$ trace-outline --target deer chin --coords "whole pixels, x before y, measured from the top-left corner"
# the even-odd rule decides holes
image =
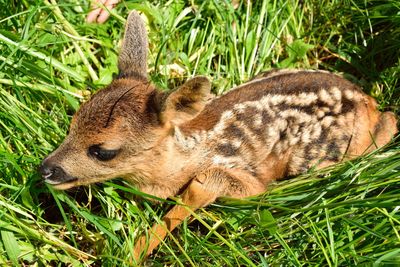
[[[54,189],[61,190],[65,190],[75,187],[79,185],[76,180],[72,181],[58,184],[51,184],[51,185]]]
[[[84,180],[75,177],[71,177],[70,179],[63,181],[62,180],[60,181],[48,179],[45,180],[45,184],[46,183],[54,188],[54,189],[59,190],[65,190],[82,185],[85,185],[93,183],[91,182],[86,182],[85,184]]]
[[[65,181],[57,181],[49,179],[45,179],[45,183],[51,186],[55,189],[60,190],[65,190],[79,185],[78,180],[78,178],[72,177],[70,177],[72,178]]]
[[[47,177],[45,177],[44,182],[47,184],[51,185],[53,188],[61,190],[69,189],[70,188],[76,186],[78,179],[78,178],[70,176],[64,175],[62,178],[58,179],[52,179],[52,177],[51,176]]]
[[[45,181],[47,184],[51,185],[54,189],[61,190],[66,190],[74,187],[81,186],[85,186],[93,184],[98,183],[104,182],[113,179],[111,178],[103,178],[105,177],[98,178],[100,177],[92,178],[78,178],[74,177],[74,178],[64,182]]]

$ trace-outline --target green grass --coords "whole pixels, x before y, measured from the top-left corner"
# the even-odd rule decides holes
[[[130,9],[142,11],[148,18],[150,46],[149,65],[151,79],[162,89],[173,88],[192,75],[205,75],[212,79],[214,92],[221,93],[247,80],[261,71],[276,67],[316,68],[345,73],[348,78],[360,85],[378,100],[380,109],[400,113],[400,5],[397,0],[379,1],[344,0],[322,1],[311,0],[297,1],[255,1],[251,4],[240,2],[238,9],[233,9],[229,1],[130,1],[121,3],[113,12],[111,19],[104,25],[88,25],[83,22],[89,6],[88,1],[2,1],[0,13],[0,265],[65,266],[127,266],[136,239],[167,211],[172,202],[154,205],[131,186],[119,180],[67,192],[56,192],[42,183],[36,169],[43,158],[60,144],[65,136],[71,117],[81,102],[110,81],[117,72],[117,54],[125,17]],[[196,220],[187,221],[173,233],[148,261],[155,266],[292,266],[306,265],[329,266],[400,266],[400,142],[398,138],[388,146],[367,156],[321,171],[312,171],[302,176],[272,184],[266,194],[246,200],[223,199],[193,215]]]

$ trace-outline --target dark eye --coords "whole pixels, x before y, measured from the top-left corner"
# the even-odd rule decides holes
[[[89,147],[88,152],[89,155],[101,161],[107,161],[112,159],[118,154],[119,150],[111,150],[103,149],[99,146],[101,145],[94,145]]]

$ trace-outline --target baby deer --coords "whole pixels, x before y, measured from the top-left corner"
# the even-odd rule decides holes
[[[262,193],[271,181],[305,172],[312,167],[320,168],[367,153],[389,142],[397,131],[395,114],[388,112],[378,112],[376,101],[362,92],[356,85],[336,75],[321,71],[291,70],[281,70],[267,72],[217,98],[208,101],[211,84],[205,76],[192,78],[175,90],[169,93],[158,91],[147,79],[147,36],[144,24],[137,12],[131,12],[128,18],[118,64],[120,74],[110,85],[96,93],[89,101],[83,104],[72,120],[69,134],[61,145],[42,162],[40,169],[44,181],[58,189],[65,189],[121,177],[135,185],[143,192],[163,198],[179,195],[186,206],[176,205],[164,217],[164,223],[154,225],[151,236],[140,238],[135,246],[134,257],[149,255],[165,236],[190,215],[189,209],[194,210],[208,205],[221,196],[242,198]]]

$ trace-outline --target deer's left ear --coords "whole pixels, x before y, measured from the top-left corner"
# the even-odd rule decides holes
[[[165,101],[162,106],[160,114],[160,119],[163,124],[170,123],[168,124],[178,125],[183,123],[193,118],[202,111],[210,95],[211,83],[207,78],[202,76],[198,76],[191,79],[186,82],[181,86],[166,97]]]
[[[125,28],[125,34],[123,40],[121,49],[119,55],[118,64],[119,72],[120,70],[119,77],[124,78],[141,77],[147,79],[147,53],[148,45],[147,34],[146,30],[145,25],[140,16],[136,11],[132,11],[128,16]]]

